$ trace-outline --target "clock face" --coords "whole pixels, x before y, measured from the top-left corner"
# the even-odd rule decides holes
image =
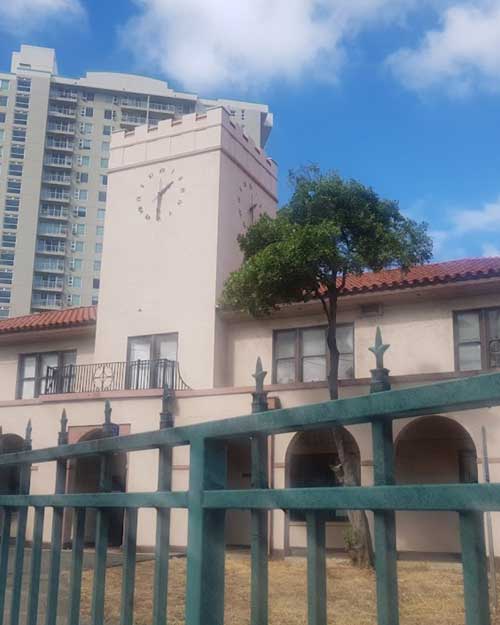
[[[175,168],[167,168],[163,166],[157,170],[151,170],[138,189],[136,199],[136,208],[138,213],[147,221],[161,221],[164,217],[172,215],[175,209],[179,207],[183,204],[183,196],[185,192],[185,188],[183,185],[183,176],[177,174]]]
[[[262,204],[258,201],[256,192],[252,182],[244,181],[239,185],[237,199],[238,212],[244,226],[248,227],[254,223],[256,219],[258,211],[262,208]]]

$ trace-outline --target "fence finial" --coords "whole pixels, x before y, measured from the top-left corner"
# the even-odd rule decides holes
[[[381,330],[379,326],[377,326],[374,346],[368,348],[375,355],[376,361],[376,368],[371,370],[371,383],[370,392],[372,393],[389,390],[391,387],[389,379],[389,370],[384,367],[384,354],[390,346],[389,344],[384,344],[382,338]]]
[[[58,444],[63,445],[68,443],[68,434],[67,425],[68,421],[67,416],[66,409],[63,409],[62,412],[60,422],[60,429],[58,437]]]
[[[32,424],[31,419],[29,419],[26,428],[25,437],[25,441],[27,445],[31,445],[32,439]]]
[[[164,429],[166,428],[173,427],[174,418],[173,411],[173,404],[175,397],[175,391],[166,384],[163,387],[162,402],[162,406],[160,414],[160,429]]]
[[[264,411],[268,409],[267,397],[267,393],[264,389],[264,380],[268,372],[263,369],[262,361],[260,357],[257,357],[255,372],[252,376],[255,380],[255,391],[251,393],[253,398],[252,405],[252,412],[255,413]]]
[[[103,430],[107,436],[112,436],[117,435],[115,430],[116,430],[111,420],[112,410],[111,405],[109,400],[105,401],[104,415],[105,419],[104,418]]]

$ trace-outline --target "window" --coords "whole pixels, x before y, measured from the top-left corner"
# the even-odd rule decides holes
[[[95,289],[99,289],[100,287],[100,282],[99,278],[95,278],[93,279],[92,288]]]
[[[73,276],[71,275],[67,277],[67,285],[75,288],[81,288],[82,282],[82,278],[78,276]]]
[[[81,223],[77,223],[72,225],[72,231],[73,235],[76,235],[81,236],[85,235],[86,229],[86,228],[85,224]]]
[[[88,183],[89,178],[89,174],[86,172],[78,172],[77,171],[76,178],[77,183]]]
[[[78,189],[74,191],[74,198],[77,200],[86,201],[88,198],[88,190],[84,189]]]
[[[15,103],[16,107],[27,109],[29,108],[29,104],[30,100],[29,101],[29,96],[23,95],[18,95],[17,94]]]
[[[10,270],[0,269],[0,284],[12,284],[13,273],[12,270]]]
[[[99,208],[98,210],[97,208],[97,219],[100,220],[104,220],[105,218],[106,210],[104,209]]]
[[[9,80],[5,79],[0,79],[0,91],[7,91],[9,88]]]
[[[101,185],[106,186],[108,182],[108,176],[106,175],[100,175],[100,183]]]
[[[15,144],[11,146],[11,158],[18,159],[23,159],[24,157],[24,145],[15,145]]]
[[[17,179],[8,179],[7,184],[7,191],[8,193],[19,194],[21,191],[21,180]]]
[[[275,331],[274,336],[273,379],[275,383],[283,384],[299,382],[312,382],[326,380],[328,369],[326,334],[326,327],[315,327]],[[337,343],[340,354],[339,379],[354,378],[353,340],[353,326],[349,324],[337,326]]]
[[[78,294],[68,294],[66,298],[67,300],[67,304],[74,307],[82,305],[81,304],[81,296]]]
[[[74,217],[81,218],[82,218],[86,217],[87,213],[87,211],[86,207],[82,206],[76,206],[78,207],[73,207],[73,213]]]
[[[2,241],[1,243],[3,247],[12,248],[16,247],[16,236],[15,232],[10,234],[4,233],[2,236]]]
[[[29,78],[24,78],[18,77],[17,80],[17,91],[22,92],[30,92],[31,88],[31,79]]]
[[[13,266],[14,264],[14,260],[15,256],[14,253],[6,252],[0,252],[0,265]]]
[[[17,229],[18,223],[18,216],[16,215],[6,215],[4,216],[3,225],[4,229]]]
[[[91,148],[91,140],[89,139],[80,139],[79,142],[79,148],[81,149],[90,150]]]
[[[105,109],[104,112],[104,119],[108,120],[112,120],[113,118],[113,111],[109,109]]]
[[[6,96],[0,96],[0,106],[5,107],[7,106],[8,101],[8,97]]]
[[[94,101],[94,93],[92,92],[83,92],[82,95],[82,99],[85,101],[91,102]]]
[[[101,261],[99,260],[95,260],[93,264],[93,268],[95,272],[99,272],[101,269]]]
[[[20,201],[19,197],[7,197],[5,203],[5,210],[8,211],[14,212],[18,212],[20,203]]]
[[[107,135],[107,136],[111,135],[112,129],[113,128],[109,125],[104,125],[103,128],[103,135]],[[6,97],[5,99],[7,99]]]
[[[0,318],[7,318],[9,315],[9,308],[4,306],[0,306]]]
[[[0,289],[0,303],[10,303],[11,295],[11,290],[8,288],[3,287],[1,288]]]
[[[78,160],[77,162],[79,166],[88,167],[89,167],[90,163],[90,157],[85,155],[80,155],[78,156]]]
[[[27,125],[28,113],[24,111],[15,110],[14,113],[14,124]]]
[[[98,299],[99,299],[97,295],[93,295],[91,299],[92,306],[93,305],[97,305],[98,303]]]
[[[95,253],[97,254],[101,254],[102,252],[103,247],[102,243],[96,243],[95,246]]]
[[[82,241],[78,241],[75,240],[71,241],[71,250],[74,252],[78,252],[82,253],[84,250],[84,242]]]
[[[81,116],[88,117],[93,117],[94,110],[93,107],[83,107],[80,112]]]
[[[61,352],[51,352],[28,354],[22,354],[19,358],[18,376],[16,397],[19,399],[28,399],[36,397],[45,392],[54,383],[54,379],[49,368],[50,367],[67,367],[76,364],[76,350]],[[65,377],[64,382],[69,383],[70,379]],[[63,370],[66,375],[66,369]]]
[[[134,337],[128,338],[128,350],[127,387],[134,389],[159,388],[168,384],[173,385],[173,378],[175,370],[173,363],[177,360],[177,351],[178,337],[177,333]]]
[[[82,269],[83,263],[82,259],[71,259],[69,266],[70,266],[70,270],[75,271],[79,271]]]
[[[92,134],[93,129],[93,125],[90,123],[80,123],[80,133],[83,134],[89,135]]]
[[[455,356],[456,368],[461,371],[467,371],[496,368],[500,368],[500,308],[491,308],[487,309],[456,312],[454,316],[455,344]]]
[[[26,140],[26,129],[24,128],[13,128],[12,133],[12,140],[13,142],[17,142],[24,143]]]
[[[0,129],[0,143],[3,142],[4,138],[5,131],[4,129]]]
[[[6,118],[6,114],[2,112],[0,112],[0,123],[4,123]]]
[[[22,163],[10,162],[9,165],[9,169],[8,171],[9,175],[18,176],[22,176],[23,171],[23,167]]]
[[[103,168],[107,169],[109,165],[109,159],[107,158],[101,158],[100,160],[100,164],[101,168]]]
[[[106,202],[107,194],[105,191],[99,191],[98,194],[98,201],[102,202]]]
[[[108,154],[110,149],[110,142],[108,141],[103,141],[101,145],[101,153],[104,154]]]

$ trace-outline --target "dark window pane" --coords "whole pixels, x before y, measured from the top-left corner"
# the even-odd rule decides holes
[[[479,343],[464,343],[458,347],[459,368],[461,371],[478,370],[482,368],[481,359],[481,347]]]

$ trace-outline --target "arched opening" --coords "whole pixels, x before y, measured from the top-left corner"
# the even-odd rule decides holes
[[[99,493],[99,484],[101,460],[99,456],[89,456],[75,459],[71,463],[67,489],[68,493]],[[111,455],[111,492],[126,492],[126,473],[127,459],[125,453],[120,452]],[[122,508],[114,508],[110,510],[109,546],[121,546],[123,535],[123,522],[124,512]],[[85,545],[95,545],[96,521],[96,509],[87,509],[85,521]],[[78,442],[82,442],[104,438],[109,436],[99,427],[83,435]],[[70,518],[65,524],[70,537],[71,528]]]
[[[475,445],[469,433],[457,422],[450,418],[441,416],[429,416],[412,421],[401,432],[396,440],[395,451],[395,465],[396,483],[401,484],[468,483],[478,482],[477,455]],[[404,551],[455,553],[460,552],[458,514],[450,512],[399,512],[397,516],[398,548]]]
[[[229,442],[227,448],[227,489],[248,489],[251,485],[251,448],[250,439],[242,439]],[[243,510],[230,510],[226,513],[225,532],[226,545],[235,548],[248,547],[250,544],[250,512]]]
[[[285,482],[287,488],[306,488],[337,486],[343,483],[341,465],[337,448],[331,428],[324,428],[315,430],[300,432],[295,435],[288,448],[285,463]],[[287,516],[287,526],[285,538],[285,548],[288,553],[306,547],[306,533],[304,512],[291,510]],[[334,529],[333,524],[348,524],[346,511],[332,511],[327,515],[326,538],[326,546],[330,549],[343,549],[343,534]],[[345,454],[353,458],[359,480],[360,472],[360,452],[356,441],[350,432],[343,428],[343,433]]]

